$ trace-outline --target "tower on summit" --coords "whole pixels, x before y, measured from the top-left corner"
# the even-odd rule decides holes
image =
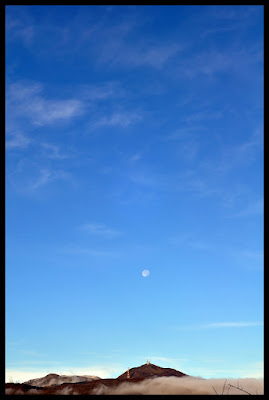
[[[129,367],[128,366],[127,373],[127,379],[130,379]]]
[[[150,363],[148,359],[147,360],[147,365],[151,364]]]

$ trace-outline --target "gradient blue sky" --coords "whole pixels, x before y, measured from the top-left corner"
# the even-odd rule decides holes
[[[103,377],[116,377],[127,369],[145,363],[147,358],[156,365],[175,368],[187,374],[205,377],[262,377],[263,370],[263,6],[6,6],[6,377],[21,381],[51,373],[93,374]],[[141,276],[144,269],[151,271],[148,277]]]

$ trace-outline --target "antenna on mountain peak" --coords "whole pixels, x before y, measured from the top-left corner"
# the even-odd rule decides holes
[[[147,358],[147,365],[151,364],[150,363],[150,362]]]
[[[129,367],[128,366],[127,373],[127,379],[130,379]]]

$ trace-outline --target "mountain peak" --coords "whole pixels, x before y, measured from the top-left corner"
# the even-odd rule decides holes
[[[171,368],[163,368],[148,362],[147,363],[140,366],[129,369],[129,378],[128,379],[137,378],[145,378],[165,376],[175,376],[180,377],[187,376],[187,375],[181,372]],[[127,375],[128,371],[126,371],[116,379],[122,380],[127,379]]]

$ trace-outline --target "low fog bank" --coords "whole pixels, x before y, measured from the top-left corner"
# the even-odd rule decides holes
[[[244,395],[248,394],[257,395],[264,395],[264,380],[251,378],[241,379],[206,379],[190,377],[158,377],[146,379],[144,381],[135,383],[127,382],[119,383],[118,387],[110,387],[101,382],[87,394],[94,395],[156,395],[160,394],[169,395],[223,395]],[[20,388],[6,388],[5,395],[16,394],[39,395],[46,394],[44,390],[34,388],[23,392]],[[70,387],[56,388],[53,394],[64,395],[79,395],[79,388],[75,385]]]
[[[105,387],[105,385],[101,385],[94,390],[91,394],[108,394],[115,395],[142,394],[146,395],[167,394],[180,394],[192,395],[211,394],[215,395],[216,393],[222,394],[224,387],[224,394],[246,394],[246,393],[236,388],[229,386],[232,385],[240,388],[252,394],[264,394],[264,384],[263,379],[256,379],[252,378],[244,379],[210,379],[206,380],[197,378],[189,377],[177,378],[179,377],[160,377],[158,378],[150,379],[137,383],[129,383],[125,382],[114,388]]]

